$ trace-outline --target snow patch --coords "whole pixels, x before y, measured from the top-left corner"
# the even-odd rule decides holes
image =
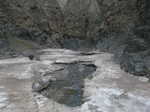
[[[131,93],[126,93],[122,90],[113,88],[100,88],[94,92],[96,93],[94,94],[90,97],[89,98],[90,100],[84,104],[82,105],[81,112],[149,112],[150,110],[150,99],[142,97],[143,96],[137,96]]]
[[[9,103],[8,101],[9,97],[8,99],[8,95],[5,91],[4,93],[4,89],[2,92],[0,89],[0,109],[5,108],[8,104]],[[0,86],[0,88],[1,88],[1,87]]]

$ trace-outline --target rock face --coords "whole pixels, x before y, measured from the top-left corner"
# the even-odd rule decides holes
[[[124,70],[137,75],[144,75],[149,76],[149,64],[150,64],[147,60],[149,59],[150,40],[149,35],[150,25],[149,27],[150,22],[149,17],[150,19],[149,10],[150,6],[149,0],[25,0],[0,0],[0,45],[2,48],[0,52],[2,56],[13,56],[20,55],[22,51],[25,51],[29,49],[39,49],[44,47],[59,48],[67,48],[77,50],[89,50],[98,49],[104,51],[113,52]]]
[[[69,0],[39,0],[41,1],[33,0],[29,1],[17,0],[6,0],[5,2],[1,1],[1,14],[2,18],[1,23],[8,22],[13,25],[13,26],[18,28],[19,32],[18,36],[23,39],[36,40],[36,35],[38,36],[38,40],[42,39],[43,41],[47,39],[49,35],[53,32],[58,32],[62,34],[63,35],[64,34],[78,38],[84,37],[82,38],[86,39],[88,37],[94,39],[98,31],[102,30],[105,31],[112,31],[114,30],[115,32],[122,31],[127,31],[132,27],[134,27],[134,22],[136,22],[138,17],[137,9],[136,8],[137,0],[128,1],[130,0],[123,1],[113,0],[114,1],[104,0],[73,0],[75,1]],[[46,36],[47,33],[50,34]]]
[[[148,0],[144,0],[143,3],[139,1],[139,5],[141,5],[142,12],[140,12],[141,16],[139,18],[141,21],[141,23],[135,27],[134,34],[137,35],[126,42],[127,44],[126,49],[125,47],[124,52],[122,56],[123,57],[121,61],[121,66],[127,71],[137,75],[145,75],[149,77],[150,77],[150,66],[149,68],[150,61],[149,63],[150,55],[150,35],[149,31],[150,29],[149,22],[150,22],[148,18],[150,17],[149,12],[150,14],[150,8],[149,6],[150,4]]]

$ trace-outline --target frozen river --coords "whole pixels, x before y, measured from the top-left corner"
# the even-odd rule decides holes
[[[150,112],[150,84],[147,78],[143,77],[137,77],[130,74],[126,73],[120,69],[120,66],[113,61],[113,55],[108,53],[98,52],[82,53],[64,49],[46,49],[39,51],[39,56],[40,60],[30,60],[26,57],[22,57],[7,59],[0,60],[0,112]],[[39,93],[33,92],[32,85],[35,79],[39,77],[39,73],[54,72],[60,69],[59,66],[55,66],[54,64],[57,63],[65,65],[66,64],[70,64],[74,62],[78,62],[91,63],[97,67],[96,71],[92,73],[93,78],[84,78],[84,84],[83,93],[85,102],[79,106],[73,107],[60,103],[50,98],[48,98]]]

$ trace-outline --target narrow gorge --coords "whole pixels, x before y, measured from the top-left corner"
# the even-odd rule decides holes
[[[4,0],[6,1],[0,0],[0,112],[82,112],[150,112],[150,103],[150,49],[150,0]]]

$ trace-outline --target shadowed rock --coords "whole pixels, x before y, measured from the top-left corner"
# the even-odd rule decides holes
[[[84,79],[86,78],[90,78],[92,77],[92,73],[96,70],[96,66],[93,64],[86,64],[78,62],[74,63],[66,64],[56,64],[64,67],[65,68],[58,71],[54,71],[53,73],[49,74],[49,76],[51,75],[55,78],[51,79],[48,79],[48,76],[44,76],[39,80],[41,81],[34,82],[33,87],[33,89],[37,92],[39,92],[44,95],[51,99],[52,99],[57,102],[61,104],[65,104],[65,105],[73,107],[80,106],[84,101],[83,95],[84,91],[83,92],[84,84]]]

